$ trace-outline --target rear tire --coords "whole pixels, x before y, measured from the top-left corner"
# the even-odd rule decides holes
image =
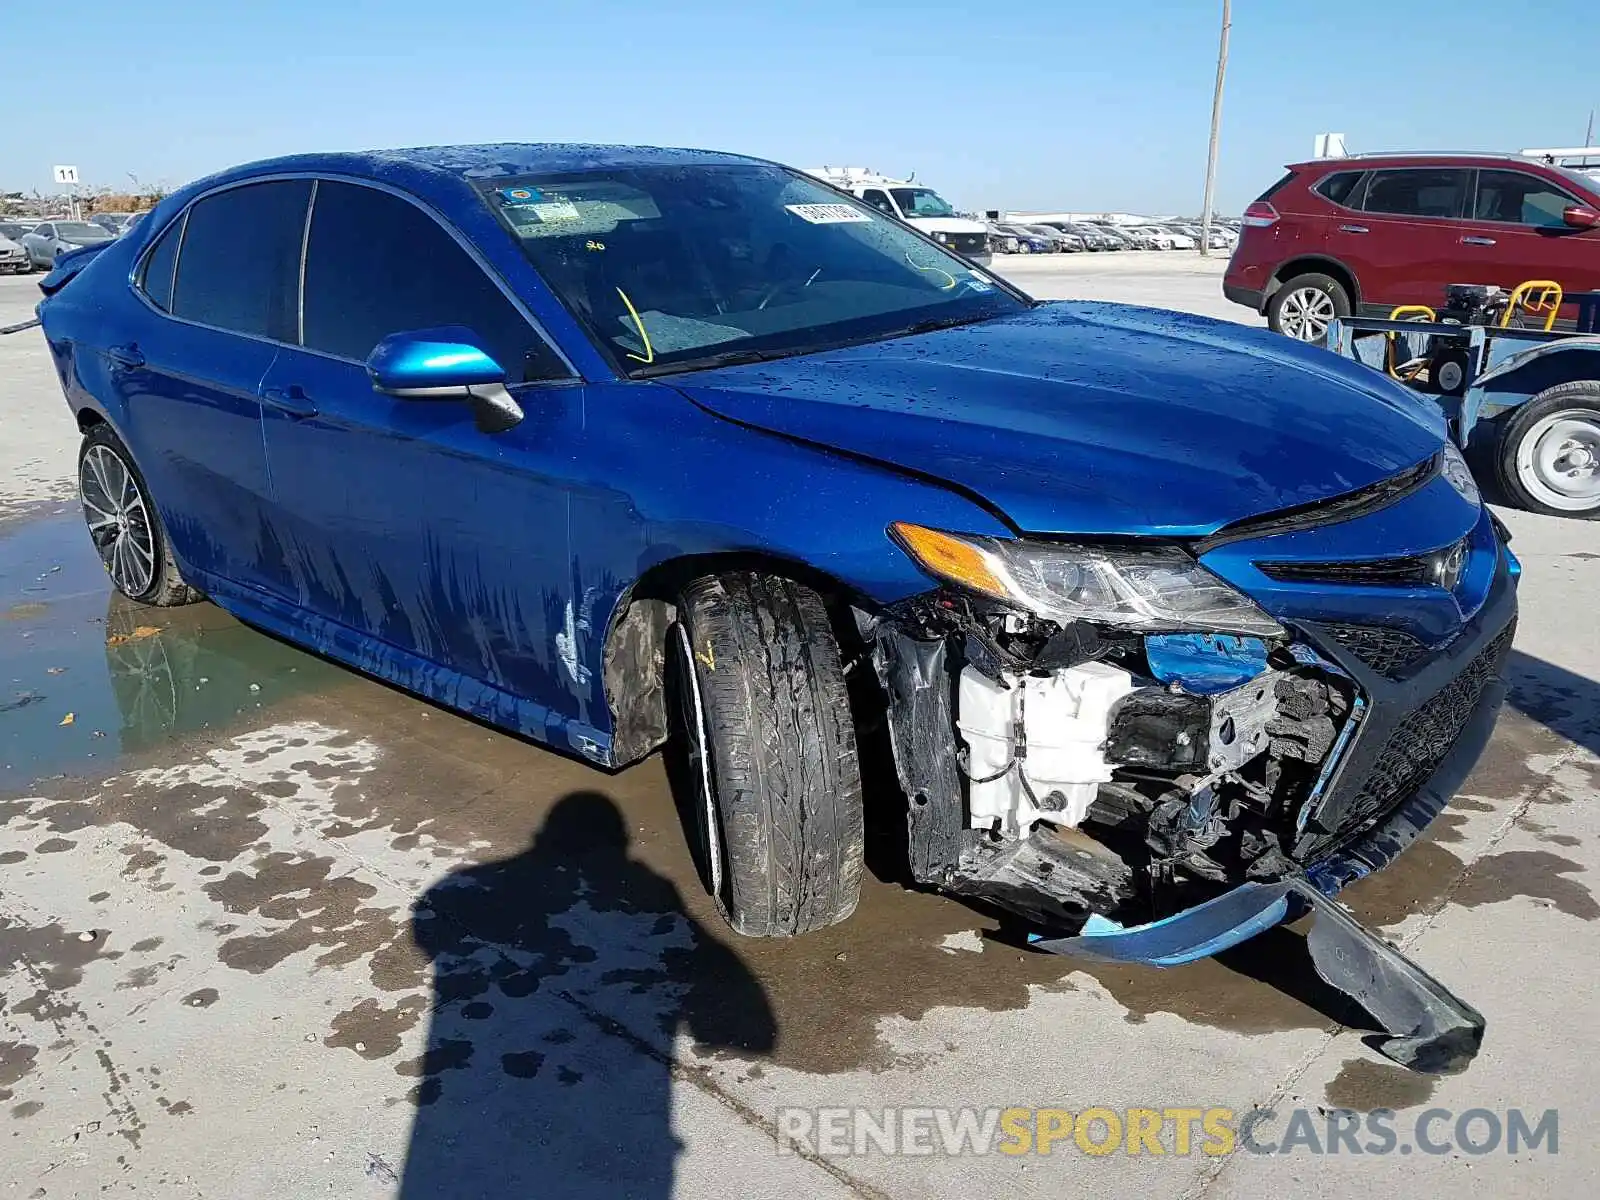
[[[107,424],[92,425],[84,435],[79,454],[79,497],[91,540],[116,589],[131,600],[155,607],[177,606],[203,599],[202,593],[184,583],[171,552],[170,543],[145,480],[126,447]]]
[[[1532,512],[1586,519],[1600,518],[1600,381],[1583,380],[1556,385],[1541,392],[1515,410],[1504,421],[1496,452],[1497,478],[1506,496],[1517,506]]]
[[[862,791],[855,733],[836,641],[820,596],[803,585],[776,576],[739,572],[695,580],[681,594],[670,648],[676,656],[678,723],[686,735],[703,851],[718,909],[735,931],[750,936],[787,937],[827,927],[848,918],[857,904],[863,861]]]
[[[1348,317],[1352,311],[1352,303],[1348,293],[1339,281],[1323,273],[1307,273],[1292,278],[1279,287],[1267,305],[1266,315],[1270,329],[1286,336],[1315,345],[1326,345],[1328,322],[1335,317]]]

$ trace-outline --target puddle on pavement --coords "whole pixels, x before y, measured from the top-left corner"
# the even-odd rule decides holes
[[[36,519],[0,525],[0,792],[19,792],[38,779],[64,773],[98,775],[116,769],[119,756],[152,750],[179,736],[234,721],[287,698],[349,680],[349,673],[243,626],[210,603],[163,609],[142,607],[117,597],[91,548],[76,507],[62,505]]]

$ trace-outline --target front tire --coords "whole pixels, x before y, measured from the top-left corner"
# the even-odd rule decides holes
[[[1512,412],[1503,427],[1496,453],[1498,479],[1505,493],[1519,508],[1549,515],[1594,519],[1600,516],[1600,380],[1568,382],[1546,389]]]
[[[681,592],[670,648],[676,661],[678,723],[686,738],[703,853],[718,909],[735,931],[750,936],[787,937],[827,927],[846,919],[857,905],[863,861],[862,789],[855,734],[837,642],[821,599],[812,589],[787,579],[748,571],[698,579]]]
[[[1274,332],[1315,345],[1325,345],[1329,324],[1334,317],[1348,317],[1353,310],[1349,294],[1338,280],[1322,273],[1308,273],[1291,278],[1275,292],[1268,304],[1266,314],[1269,326]]]
[[[171,553],[170,544],[146,482],[128,450],[109,426],[102,423],[92,426],[84,435],[79,454],[79,484],[80,502],[92,543],[116,589],[131,600],[156,607],[176,606],[202,599],[201,594],[183,581]]]

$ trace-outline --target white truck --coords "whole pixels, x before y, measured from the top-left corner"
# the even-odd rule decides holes
[[[980,265],[987,265],[992,257],[987,226],[979,221],[958,215],[950,204],[930,188],[910,180],[893,179],[866,167],[823,167],[805,168],[805,172],[916,228],[951,250]]]

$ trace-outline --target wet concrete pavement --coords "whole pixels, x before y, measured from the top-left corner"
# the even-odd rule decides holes
[[[1600,580],[1591,526],[1507,515],[1528,568],[1509,708],[1475,777],[1425,840],[1346,899],[1488,1016],[1486,1049],[1466,1075],[1437,1081],[1398,1071],[1366,1048],[1346,1006],[1315,979],[1297,930],[1277,930],[1218,959],[1171,971],[1091,967],[1028,952],[1008,929],[960,904],[869,876],[859,910],[846,925],[790,944],[739,940],[722,926],[695,873],[661,758],[611,777],[449,714],[245,628],[208,604],[152,611],[114,601],[71,508],[21,497],[0,520],[0,1000],[0,1183],[24,1197],[139,1192],[178,1196],[820,1195],[1363,1194],[1409,1184],[1428,1196],[1536,1189],[1548,1195],[1593,1195],[1597,1169],[1588,1068],[1600,1046],[1585,1004],[1596,983],[1600,637],[1586,597]],[[1561,1153],[1369,1157],[1083,1155],[834,1157],[779,1155],[773,1136],[776,1110],[791,1105],[1273,1108],[1260,1138],[1276,1138],[1293,1107],[1560,1109]],[[58,396],[25,393],[41,429]]]

